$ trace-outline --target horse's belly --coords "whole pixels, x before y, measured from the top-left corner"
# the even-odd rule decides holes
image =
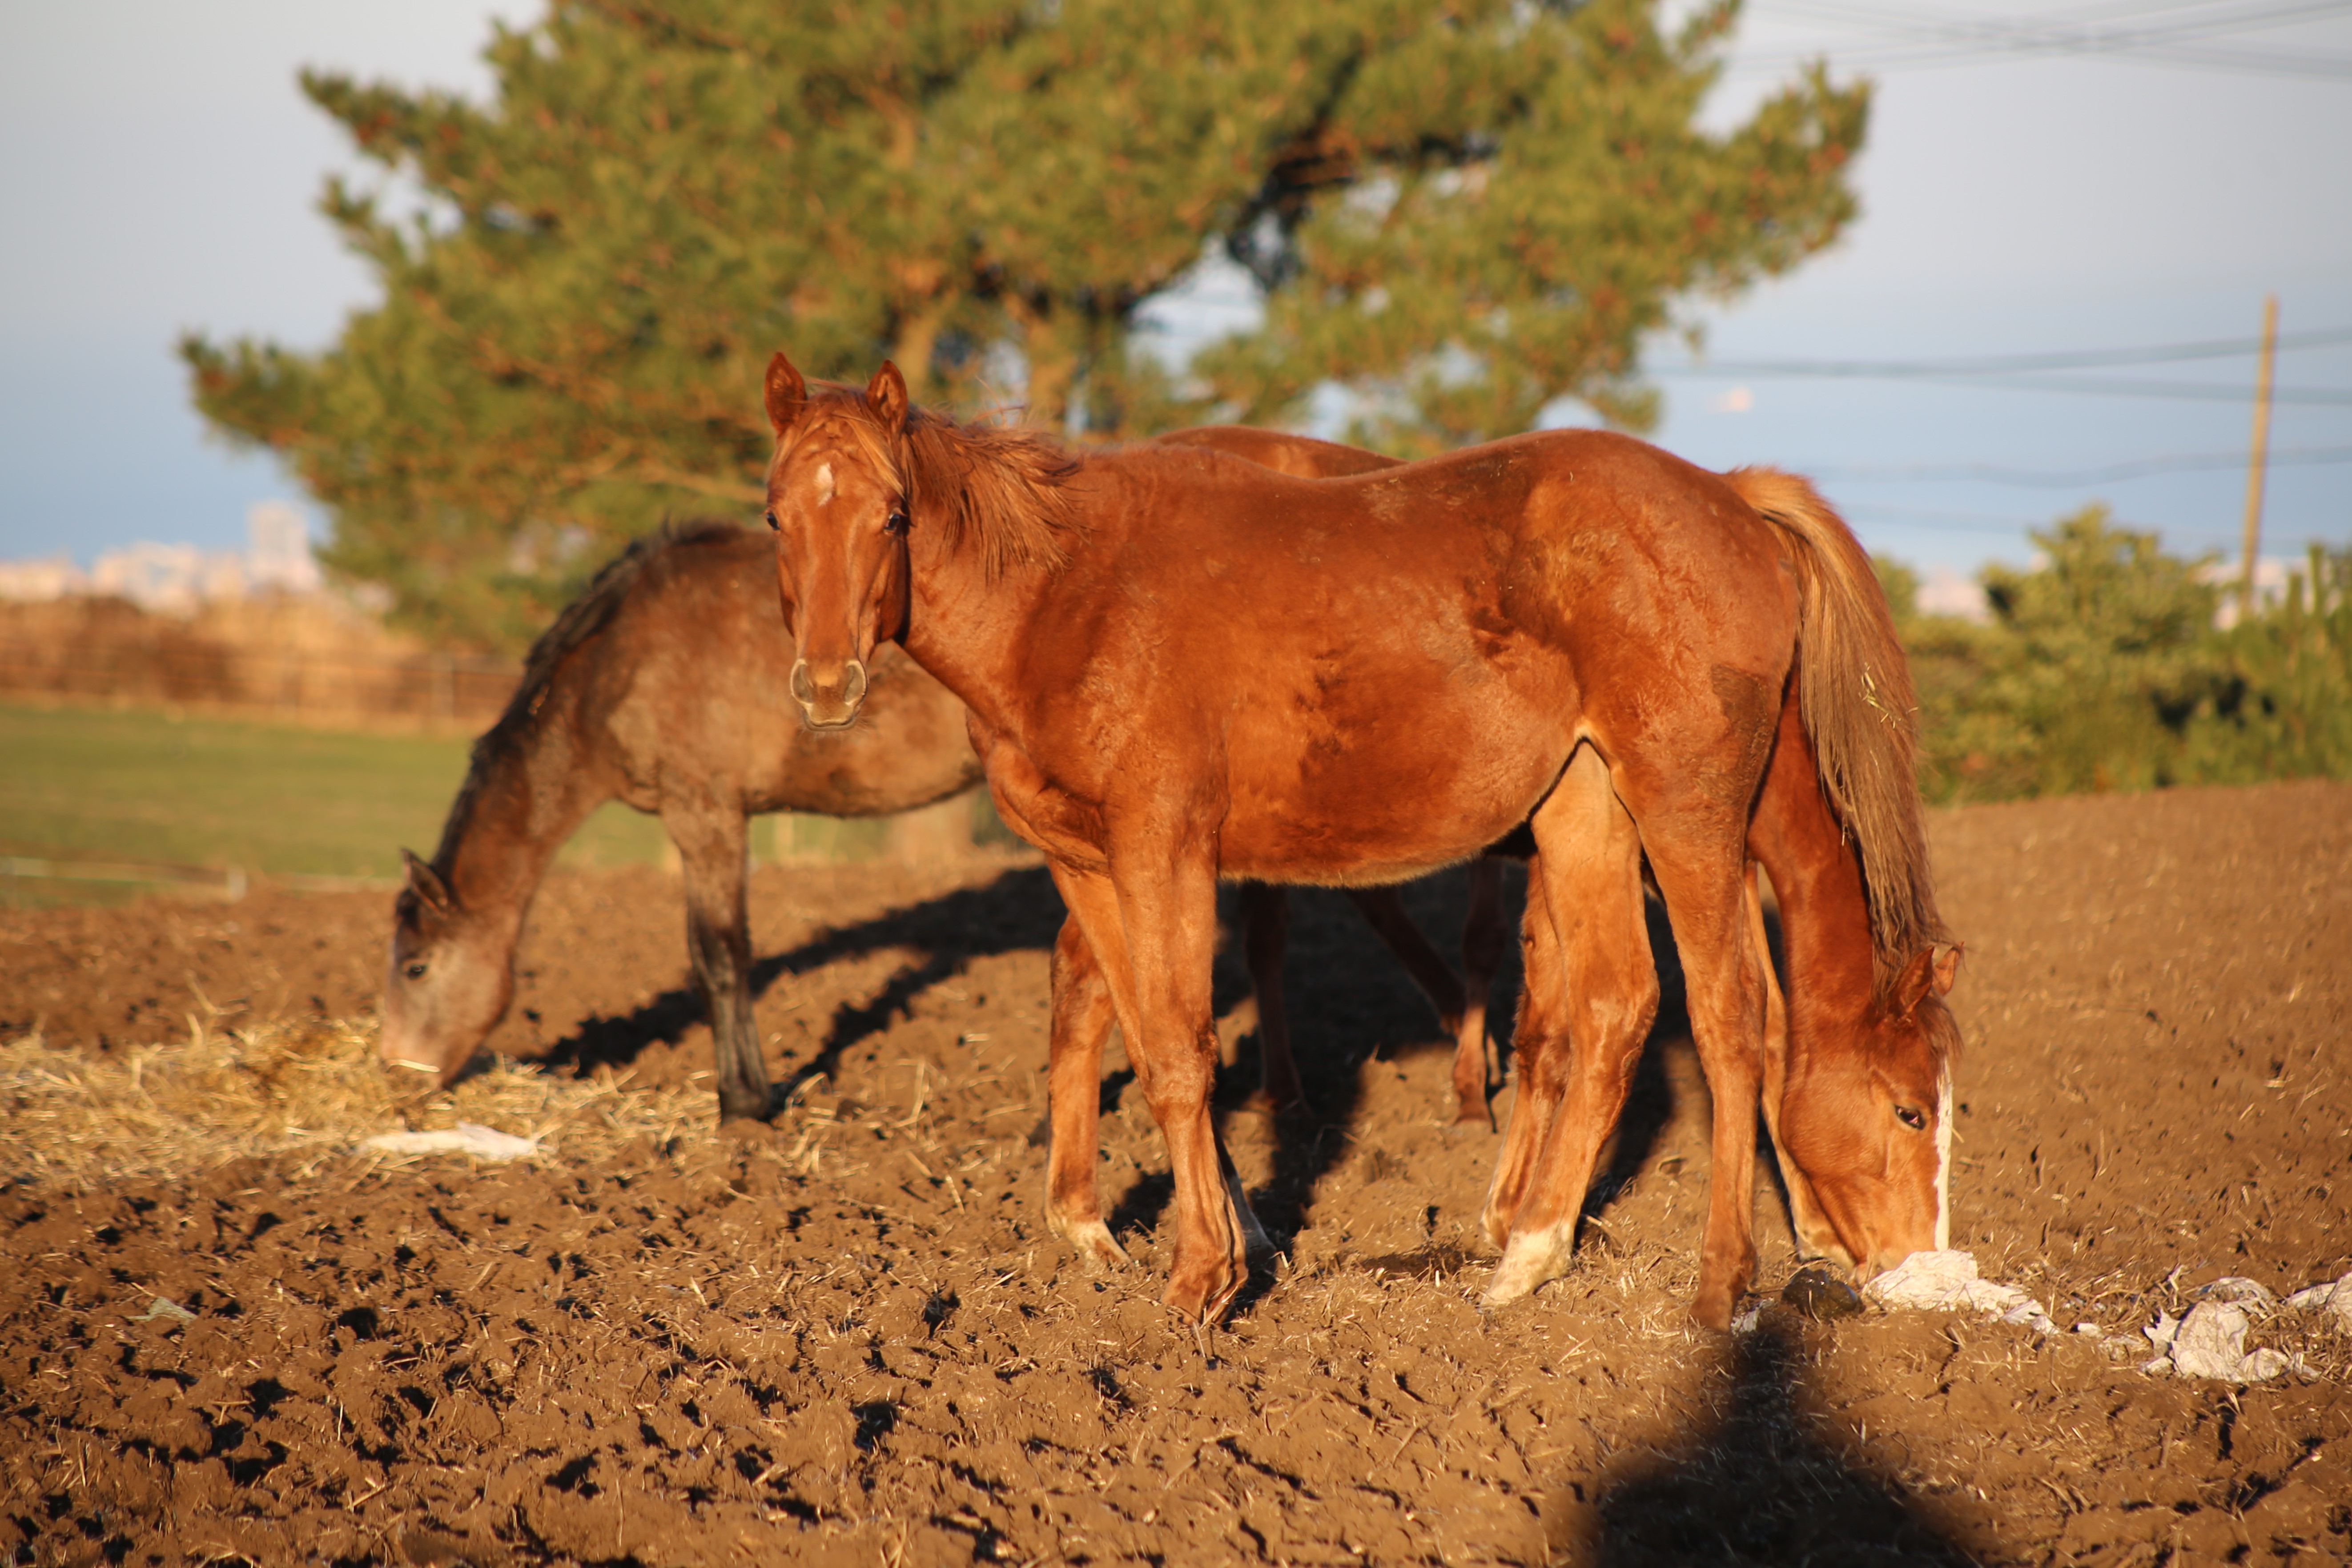
[[[1498,705],[1482,712],[1455,714],[1316,743],[1234,747],[1227,815],[1220,838],[1221,868],[1226,876],[1332,885],[1370,885],[1404,880],[1470,858],[1519,825],[1553,784],[1574,744],[1572,716],[1545,715]]]

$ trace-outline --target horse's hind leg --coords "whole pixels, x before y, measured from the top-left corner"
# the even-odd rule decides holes
[[[1074,915],[1065,919],[1053,955],[1048,1082],[1051,1135],[1048,1161],[1048,1223],[1091,1263],[1113,1268],[1129,1260],[1102,1219],[1098,1178],[1101,1060],[1115,1015],[1109,987],[1079,921]]]
[[[1643,916],[1640,840],[1599,755],[1582,748],[1533,820],[1538,852],[1532,863],[1526,942],[1528,980],[1521,1017],[1521,1093],[1486,1217],[1490,1235],[1507,1241],[1485,1298],[1490,1307],[1516,1300],[1566,1270],[1577,1224],[1601,1148],[1618,1121],[1658,1005],[1659,991]],[[1557,1101],[1530,1161],[1533,1127],[1523,1132],[1519,1119],[1536,1097],[1530,1089]],[[1513,1162],[1524,1188],[1511,1205],[1504,1177]]]
[[[746,819],[740,810],[709,803],[666,805],[662,820],[680,855],[686,889],[689,956],[709,1015],[721,1120],[766,1120],[772,1113],[772,1096],[760,1044],[751,986],[751,961],[746,898],[748,832]]]
[[[1453,1075],[1457,1101],[1456,1123],[1494,1125],[1487,1093],[1490,1078],[1486,1015],[1493,979],[1499,963],[1505,927],[1501,912],[1502,860],[1494,857],[1483,857],[1472,862],[1469,874],[1469,901],[1463,937],[1464,1005],[1454,1026],[1456,1048]]]
[[[1461,1038],[1465,1013],[1465,993],[1463,983],[1405,911],[1400,890],[1392,886],[1349,889],[1350,898],[1371,928],[1397,959],[1436,1011],[1443,1029],[1450,1036]],[[1463,1102],[1466,1110],[1474,1099],[1476,1112],[1463,1119],[1485,1121],[1483,1040],[1483,995],[1479,999],[1482,1045],[1475,1084]],[[1455,1076],[1457,1086],[1462,1077],[1458,1051]]]

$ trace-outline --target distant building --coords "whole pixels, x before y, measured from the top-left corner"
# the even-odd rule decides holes
[[[52,557],[27,561],[0,562],[0,600],[47,601],[73,596],[89,591],[89,578],[68,557],[61,553]]]
[[[1990,619],[1988,601],[1982,585],[1948,566],[1940,564],[1930,568],[1918,589],[1916,606],[1921,614],[1951,616],[1983,625]]]
[[[150,610],[190,611],[205,597],[204,586],[220,587],[227,574],[216,573],[207,585],[205,553],[192,544],[170,544],[144,541],[101,553],[92,568],[89,580],[91,594],[124,598]],[[242,595],[241,564],[237,569],[236,594]]]
[[[246,557],[249,583],[256,588],[273,587],[294,593],[314,593],[323,586],[323,578],[311,549],[307,521],[299,509],[285,501],[268,501],[256,504],[248,512],[248,546]]]
[[[2223,589],[2215,624],[2224,629],[2235,625],[2241,616],[2242,601],[2239,590],[2244,580],[2243,563],[2216,560],[2200,566],[2198,573],[2200,580]],[[2273,558],[2257,558],[2253,576],[2254,598],[2258,608],[2268,608],[2283,603],[2291,574],[2303,563]]]
[[[311,550],[307,523],[299,510],[285,501],[264,501],[249,509],[247,522],[248,543],[245,552],[202,552],[193,545],[141,542],[104,552],[86,574],[64,555],[27,562],[0,563],[0,599],[48,600],[84,595],[120,596],[152,610],[186,613],[205,603],[241,598],[261,590],[309,595],[323,588],[323,578]]]

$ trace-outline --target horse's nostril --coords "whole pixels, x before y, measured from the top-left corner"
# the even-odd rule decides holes
[[[804,659],[796,662],[792,670],[789,681],[789,689],[793,698],[803,704],[814,701],[814,689],[809,674],[807,663]]]
[[[863,662],[853,659],[846,664],[843,690],[843,700],[853,707],[862,701],[867,689],[867,679]]]

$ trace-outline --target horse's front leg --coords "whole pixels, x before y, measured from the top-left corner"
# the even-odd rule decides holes
[[[1745,901],[1748,939],[1757,954],[1765,990],[1766,1011],[1761,1089],[1765,1119],[1788,1200],[1798,1255],[1807,1260],[1843,1254],[1843,1248],[1819,1204],[1810,1181],[1785,1148],[1780,1133],[1780,1106],[1787,1089],[1790,1027],[1787,1006],[1772,962],[1759,889],[1757,863],[1750,859],[1746,868]]]
[[[1289,923],[1287,895],[1281,887],[1253,881],[1244,883],[1240,897],[1245,958],[1256,1005],[1261,1059],[1261,1091],[1269,1106],[1277,1112],[1307,1110],[1306,1098],[1290,1044],[1283,976]]]
[[[1213,844],[1192,848],[1145,846],[1114,857],[1109,877],[1055,867],[1055,879],[1102,963],[1145,1098],[1167,1142],[1172,1166],[1175,1237],[1167,1302],[1194,1320],[1217,1318],[1245,1282],[1247,1253],[1257,1227],[1215,1133],[1209,1108],[1218,1058],[1210,979],[1217,934]]]
[[[1099,1191],[1099,1119],[1101,1061],[1115,1012],[1110,987],[1079,920],[1074,914],[1065,921],[1053,954],[1048,1084],[1051,1129],[1048,1170],[1048,1222],[1091,1263],[1112,1268],[1129,1261],[1103,1220]]]
[[[746,819],[740,808],[709,802],[665,803],[662,822],[679,851],[687,896],[689,955],[708,1008],[713,1036],[714,1063],[721,1120],[766,1120],[772,1113],[772,1093],[763,1061],[751,987],[751,958],[746,899],[748,835]]]

